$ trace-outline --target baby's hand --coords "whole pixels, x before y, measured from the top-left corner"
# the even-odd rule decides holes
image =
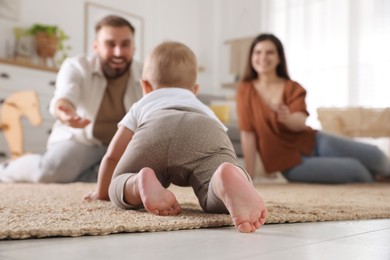
[[[86,195],[84,196],[84,200],[90,201],[99,200],[100,200],[100,199],[96,191],[94,190],[95,191],[91,191]]]

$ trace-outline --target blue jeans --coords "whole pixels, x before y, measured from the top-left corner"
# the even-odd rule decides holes
[[[295,182],[318,183],[327,183],[331,184],[359,182],[373,182],[376,176],[380,175],[385,176],[390,176],[390,161],[382,151],[376,146],[355,141],[351,139],[333,135],[318,131],[316,137],[316,144],[312,156],[302,156],[302,163],[288,170],[282,172],[284,176],[288,181]]]

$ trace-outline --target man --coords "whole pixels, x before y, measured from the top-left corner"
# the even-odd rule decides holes
[[[95,55],[91,57],[83,55],[68,59],[63,64],[57,76],[55,93],[50,105],[50,112],[57,118],[48,141],[48,148],[44,155],[31,154],[23,156],[0,166],[0,181],[7,182],[56,182],[61,183],[77,181],[96,181],[97,167],[106,151],[107,147],[117,128],[117,124],[127,112],[133,103],[142,97],[142,92],[139,82],[141,74],[141,65],[132,60],[134,52],[134,27],[127,21],[121,17],[110,15],[98,22],[96,26],[96,38],[93,44]]]

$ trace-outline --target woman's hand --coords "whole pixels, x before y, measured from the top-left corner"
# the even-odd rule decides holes
[[[277,116],[278,121],[287,125],[288,122],[290,118],[291,114],[289,107],[283,104],[282,104],[278,106],[276,110]]]
[[[275,111],[277,115],[277,119],[279,122],[283,124],[292,131],[297,132],[304,130],[306,127],[306,121],[307,115],[301,112],[293,112],[292,114],[288,106],[284,104],[280,104],[275,110]]]

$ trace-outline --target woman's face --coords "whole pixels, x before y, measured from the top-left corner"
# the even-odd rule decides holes
[[[258,74],[261,74],[276,73],[276,69],[279,63],[280,63],[278,54],[277,49],[275,45],[272,41],[267,40],[263,40],[265,41],[258,42],[255,46],[253,50],[251,60],[253,68]]]

